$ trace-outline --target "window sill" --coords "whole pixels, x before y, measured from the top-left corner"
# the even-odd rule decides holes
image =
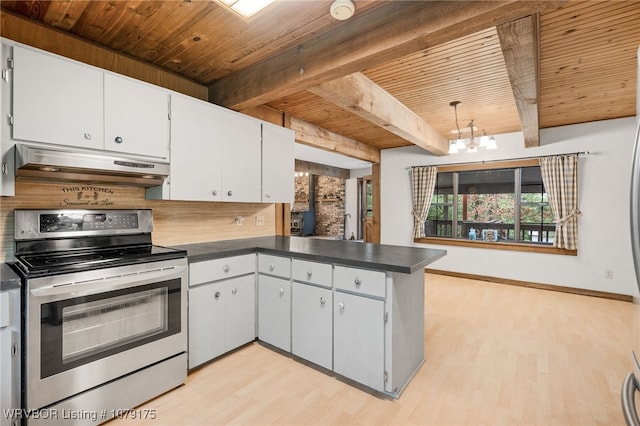
[[[555,247],[521,243],[501,242],[471,241],[459,239],[442,238],[434,237],[414,238],[415,243],[433,244],[442,245],[460,246],[478,248],[528,252],[537,253],[541,253],[572,256],[577,256],[577,250],[570,250],[558,248]]]

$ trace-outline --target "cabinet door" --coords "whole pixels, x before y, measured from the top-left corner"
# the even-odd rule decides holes
[[[103,72],[78,63],[15,46],[14,51],[13,96],[13,138],[17,140],[41,142],[97,149],[104,149],[103,106]]]
[[[5,196],[11,196],[15,195],[15,186],[14,181],[15,177],[13,141],[11,139],[11,128],[5,114],[5,119],[0,120],[0,195]],[[11,111],[11,96],[9,79],[0,79],[0,111],[6,112]],[[12,57],[10,45],[1,44],[2,54],[2,69],[4,70],[8,63],[8,59]]]
[[[216,118],[222,146],[222,200],[233,202],[261,202],[261,129],[260,122],[253,118],[231,111],[221,109],[217,111]]]
[[[19,412],[21,405],[21,357],[20,332],[21,328],[20,317],[20,289],[13,289],[0,292],[0,412],[0,426],[20,425]]]
[[[189,305],[188,310],[189,321],[188,344],[189,349],[188,360],[189,368],[192,368],[218,356],[225,352],[224,302],[227,296],[224,292],[223,283],[212,283],[190,288],[188,294]]]
[[[277,278],[263,275],[259,275],[258,292],[258,333],[259,339],[274,346],[289,352],[291,351],[291,298],[290,281],[285,279]]]
[[[256,329],[255,314],[256,310],[255,299],[255,274],[232,279],[227,282],[225,287],[225,335],[226,351],[229,351],[251,341],[255,340],[256,336]]]
[[[327,369],[332,369],[333,347],[333,329],[332,290],[294,282],[292,286],[292,339],[291,343],[292,353]]]
[[[334,297],[334,368],[335,372],[379,391],[384,391],[384,301],[339,292],[335,292]]]
[[[169,138],[168,93],[161,89],[129,79],[110,74],[104,75],[105,123],[105,149],[125,153],[169,159]]]
[[[294,132],[286,128],[264,123],[262,125],[262,203],[293,203],[294,193]]]
[[[171,96],[171,143],[172,149],[169,191],[171,200],[216,201],[222,200],[222,171],[221,146],[216,123],[212,118],[215,113],[215,108],[201,101],[180,96]]]

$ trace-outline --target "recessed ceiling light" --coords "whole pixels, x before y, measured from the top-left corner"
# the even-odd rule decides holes
[[[217,0],[222,4],[226,6],[246,19],[250,18],[274,2],[276,0]]]

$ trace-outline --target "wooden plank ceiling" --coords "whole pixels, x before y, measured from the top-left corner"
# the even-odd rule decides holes
[[[413,144],[423,122],[436,131],[419,144],[439,155],[439,140],[448,140],[455,125],[451,101],[461,101],[457,112],[461,128],[473,119],[478,128],[492,134],[524,130],[536,146],[537,129],[635,115],[637,49],[640,45],[640,1],[514,1],[464,2],[355,0],[357,14],[348,21],[337,21],[329,15],[330,0],[279,0],[253,19],[245,21],[212,0],[170,1],[133,0],[111,1],[62,1],[1,1],[2,13],[21,16],[177,74],[209,88],[210,100],[240,110],[265,105],[288,114],[307,128],[314,125],[353,143],[370,159],[377,157],[362,146],[375,150]],[[368,101],[371,105],[390,95],[403,107],[392,112],[353,100],[332,98],[328,89],[356,72],[380,91]],[[530,36],[513,22],[528,15],[536,26]],[[399,110],[416,114],[416,121],[403,125]]]

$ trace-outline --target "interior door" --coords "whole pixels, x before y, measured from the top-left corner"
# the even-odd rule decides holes
[[[366,242],[372,242],[373,240],[372,236],[373,230],[373,182],[371,176],[366,176],[358,180],[358,215],[359,219],[358,224],[358,239],[362,239]]]

